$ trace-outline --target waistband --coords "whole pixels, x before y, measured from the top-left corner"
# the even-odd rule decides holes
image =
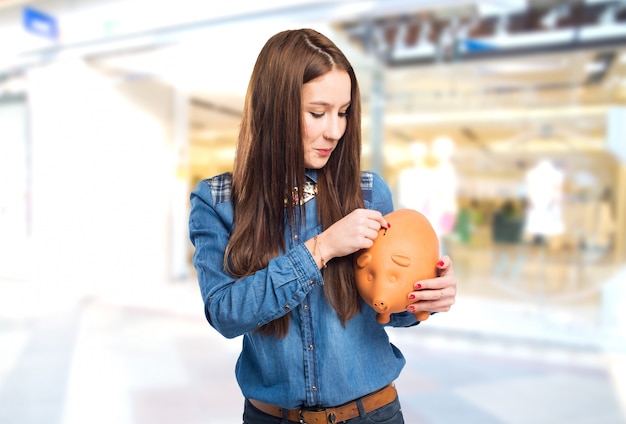
[[[345,404],[333,407],[322,408],[313,410],[305,409],[294,409],[286,410],[287,420],[309,424],[331,424],[351,419],[360,415],[357,399]],[[364,411],[368,413],[388,404],[394,401],[398,395],[394,385],[391,384],[377,391],[360,398]],[[284,408],[274,405],[264,403],[253,399],[249,399],[250,403],[260,411],[278,418],[282,418],[285,412]]]

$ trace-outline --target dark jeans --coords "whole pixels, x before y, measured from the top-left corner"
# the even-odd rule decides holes
[[[404,422],[399,400],[397,397],[394,401],[380,408],[360,416],[337,424],[345,423],[350,424],[404,424]],[[243,424],[300,424],[296,422],[274,417],[263,412],[254,407],[247,399],[245,402],[243,418]]]

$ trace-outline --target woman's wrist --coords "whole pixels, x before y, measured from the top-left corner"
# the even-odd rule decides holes
[[[322,234],[318,234],[313,237],[306,242],[305,245],[309,250],[316,263],[320,269],[327,267],[327,264],[330,259],[330,257],[326,255],[327,251],[325,248]]]
[[[315,235],[313,239],[314,240],[313,251],[313,256],[319,255],[321,267],[326,268],[327,267],[327,263],[324,258],[324,254],[322,253],[322,249],[320,240],[319,235]]]

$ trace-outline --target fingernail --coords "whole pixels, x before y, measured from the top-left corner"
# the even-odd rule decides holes
[[[391,225],[388,221],[387,226],[388,229],[389,227],[390,229]]]
[[[418,283],[416,286],[416,289],[421,289],[422,285],[421,287],[421,284]]]
[[[408,306],[407,310],[411,312],[414,312],[415,311],[415,307],[411,305],[412,306]]]
[[[409,297],[409,299],[415,299],[415,295],[414,294],[410,294]]]
[[[442,261],[440,261],[436,264],[441,267],[444,265],[444,262]]]

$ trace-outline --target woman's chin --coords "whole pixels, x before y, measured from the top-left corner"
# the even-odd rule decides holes
[[[311,169],[320,169],[322,168],[327,164],[329,157],[324,157],[326,158],[317,158],[313,160],[306,163],[306,168]]]

